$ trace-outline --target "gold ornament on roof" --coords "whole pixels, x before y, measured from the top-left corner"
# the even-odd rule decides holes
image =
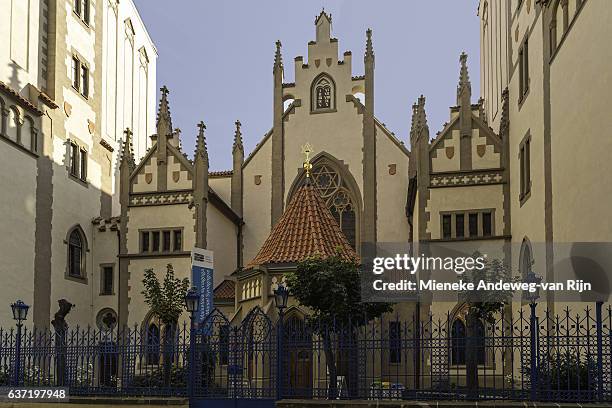
[[[306,143],[306,144],[302,146],[302,152],[305,156],[305,161],[304,159],[303,167],[306,173],[306,177],[309,178],[311,174],[311,171],[313,167],[310,161],[310,156],[312,152],[313,149],[311,144],[310,143]]]

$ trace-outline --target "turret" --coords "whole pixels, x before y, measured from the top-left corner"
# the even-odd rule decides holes
[[[163,86],[160,90],[161,94],[157,118],[157,154],[156,156],[158,168],[157,174],[158,178],[157,183],[157,187],[158,191],[165,191],[167,187],[167,139],[172,133],[172,126],[168,100],[167,96],[169,92],[167,87]]]
[[[195,221],[196,247],[205,249],[207,246],[207,214],[208,192],[209,185],[208,181],[209,165],[209,160],[204,132],[206,127],[203,121],[198,124],[198,135],[196,141],[196,147],[194,155],[194,161],[193,200],[193,205],[195,208]]]
[[[282,87],[283,77],[283,65],[281,51],[281,43],[277,40],[273,72],[274,81],[273,92],[273,123],[272,146],[271,196],[271,226],[274,226],[283,212],[284,179],[283,156],[283,142],[284,138],[283,133],[283,91]]]
[[[231,185],[231,208],[241,217],[243,210],[242,206],[243,198],[243,179],[242,168],[244,161],[244,150],[241,131],[241,124],[238,119],[235,123],[236,127],[233,144],[232,155],[233,163]]]
[[[460,74],[459,83],[457,87],[457,104],[459,108],[460,134],[460,147],[461,151],[460,158],[460,166],[461,170],[468,170],[472,168],[471,157],[472,143],[471,139],[472,133],[472,120],[471,97],[471,85],[468,72],[467,63],[467,53],[462,53],[460,57]]]
[[[363,168],[364,190],[364,220],[363,227],[362,242],[369,243],[375,243],[377,239],[376,227],[377,211],[376,165],[376,126],[374,116],[374,54],[372,42],[372,29],[366,30],[366,48],[364,57],[365,73],[365,110],[363,113]]]

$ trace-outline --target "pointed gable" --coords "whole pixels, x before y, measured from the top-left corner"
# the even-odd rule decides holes
[[[314,186],[307,181],[296,193],[291,202],[273,229],[257,255],[246,267],[252,268],[258,265],[286,263],[297,263],[316,255],[328,257],[338,254],[343,258],[349,260],[359,261],[359,257],[346,238]]]

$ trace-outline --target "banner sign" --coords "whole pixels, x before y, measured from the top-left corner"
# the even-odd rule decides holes
[[[191,254],[192,272],[192,283],[199,295],[199,304],[197,322],[201,323],[209,313],[213,310],[213,281],[214,261],[213,252],[209,250],[194,247]]]

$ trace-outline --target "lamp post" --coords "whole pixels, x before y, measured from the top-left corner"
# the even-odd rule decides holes
[[[20,380],[21,340],[21,331],[23,324],[27,317],[29,306],[22,301],[18,299],[15,303],[11,304],[11,306],[13,317],[17,322],[16,342],[15,351],[15,360],[14,373],[13,384],[16,386],[20,385]]]
[[[283,346],[283,337],[284,311],[287,306],[289,291],[286,286],[280,284],[274,291],[274,297],[276,308],[278,309],[279,317],[277,328],[277,377],[276,388],[277,400],[282,399],[282,390],[283,376],[282,372]]]
[[[189,378],[187,379],[188,385],[188,395],[191,400],[193,397],[195,376],[195,335],[196,315],[199,305],[199,295],[197,292],[196,288],[192,287],[188,291],[185,296],[185,301],[186,309],[190,314],[190,339],[189,362]]]
[[[537,301],[539,298],[539,287],[543,277],[538,276],[530,269],[525,278],[524,283],[529,284],[529,289],[524,297],[530,303],[530,352],[531,353],[530,360],[531,400],[535,401],[537,395],[538,381],[538,361],[537,356],[538,324],[536,314]],[[535,286],[535,290],[531,291],[531,286]]]

